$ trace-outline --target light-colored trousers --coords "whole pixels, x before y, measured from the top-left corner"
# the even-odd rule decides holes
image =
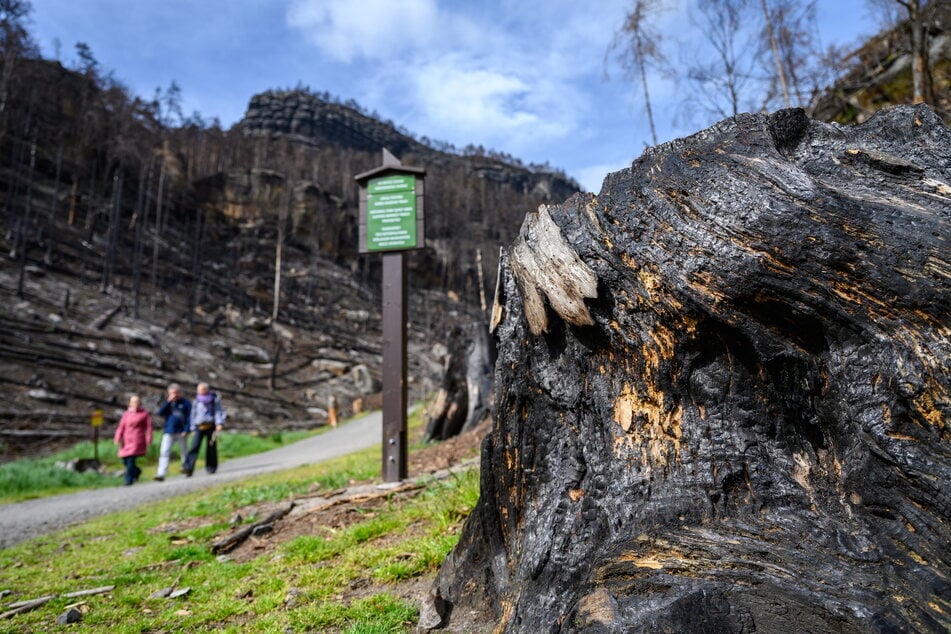
[[[174,433],[176,434],[163,433],[160,448],[160,452],[157,472],[157,476],[164,477],[169,466],[171,450],[176,440],[178,440],[180,456],[182,460],[187,453],[187,433]]]

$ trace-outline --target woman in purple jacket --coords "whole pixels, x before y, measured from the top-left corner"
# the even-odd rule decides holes
[[[207,383],[202,382],[197,385],[197,395],[192,405],[191,416],[191,430],[194,434],[194,441],[183,463],[183,471],[187,477],[191,477],[198,457],[203,439],[206,443],[205,465],[207,473],[214,474],[218,466],[217,446],[216,441],[226,419],[226,415],[219,395],[211,390]]]
[[[136,394],[130,398],[127,410],[123,413],[116,431],[114,441],[115,445],[119,447],[118,454],[125,466],[125,485],[128,486],[137,481],[141,473],[141,469],[136,465],[136,458],[145,455],[148,447],[152,443],[153,429],[150,413],[141,406],[141,400]]]

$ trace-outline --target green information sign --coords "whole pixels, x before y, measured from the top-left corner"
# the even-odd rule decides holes
[[[407,249],[417,248],[416,176],[400,174],[375,178],[368,181],[367,188],[367,250],[372,251]]]

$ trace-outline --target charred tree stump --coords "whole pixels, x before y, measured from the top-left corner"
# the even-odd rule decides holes
[[[576,195],[560,206],[544,207],[526,219],[519,239],[503,261],[495,426],[483,445],[481,498],[438,577],[424,610],[451,624],[454,615],[486,610],[501,631],[680,632],[944,632],[951,628],[951,439],[948,428],[949,392],[951,133],[929,107],[895,107],[854,128],[817,123],[798,110],[730,118],[699,134],[648,150],[630,168],[608,176],[599,195]]]
[[[447,347],[449,351],[446,359],[442,385],[433,404],[427,413],[425,440],[444,440],[476,426],[490,415],[491,402],[494,378],[495,346],[486,324],[474,323],[463,326],[456,326],[451,331]]]

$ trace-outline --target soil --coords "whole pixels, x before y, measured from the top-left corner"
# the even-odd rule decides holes
[[[424,489],[411,483],[414,479],[427,474],[437,478],[449,477],[449,470],[456,471],[478,467],[480,443],[491,426],[491,421],[486,421],[476,428],[451,439],[411,452],[408,484],[387,491],[374,482],[353,482],[348,488],[295,498],[293,510],[275,523],[272,530],[259,536],[250,537],[225,555],[233,561],[243,562],[274,553],[282,544],[302,535],[316,535],[326,532],[336,532],[362,521],[397,498],[414,496]],[[421,605],[430,589],[436,573],[432,572],[397,583],[381,583],[367,576],[356,580],[335,599],[344,604],[382,592],[403,599],[417,606]],[[475,632],[491,630],[491,624],[484,621],[480,615],[454,615],[452,628],[440,631],[455,632]],[[262,518],[287,505],[287,501],[261,503],[233,509],[234,514],[243,518]],[[180,523],[160,527],[156,530],[174,533],[191,529],[203,524],[203,520],[196,520],[193,524]],[[399,534],[389,534],[376,538],[375,543],[381,547],[406,539],[406,531]],[[424,431],[420,428],[412,441],[418,441]],[[217,536],[213,541],[226,537],[229,533]],[[409,535],[416,528],[410,526]]]

